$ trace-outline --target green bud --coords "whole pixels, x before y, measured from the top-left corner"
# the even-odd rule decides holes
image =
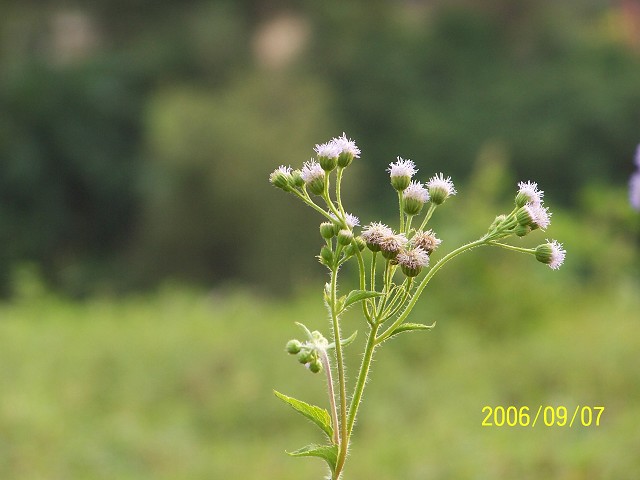
[[[338,243],[343,246],[346,246],[351,244],[354,237],[352,232],[351,231],[346,229],[343,229],[338,232]]]
[[[270,182],[276,187],[287,191],[291,191],[290,182],[293,176],[290,172],[290,168],[282,166],[272,172],[269,178]]]
[[[413,277],[417,276],[421,272],[422,268],[421,266],[410,267],[406,265],[402,264],[400,264],[401,269],[404,275],[408,277]]]
[[[298,169],[291,171],[291,176],[290,183],[293,187],[297,188],[301,188],[304,184],[304,180],[301,175],[301,171]]]
[[[496,228],[503,222],[506,220],[506,215],[502,214],[497,216],[489,228],[489,230],[492,230]]]
[[[351,164],[354,158],[354,156],[352,152],[347,151],[343,151],[339,156],[337,162],[338,166],[342,168],[345,168]]]
[[[320,253],[320,257],[321,263],[322,263],[327,266],[331,266],[333,263],[333,258],[334,256],[332,251],[327,245],[323,246]]]
[[[300,364],[306,364],[310,362],[314,359],[314,357],[311,351],[307,349],[304,349],[299,352],[297,357]]]
[[[319,176],[314,178],[306,184],[309,191],[314,194],[319,196],[323,194],[324,190],[325,180],[325,176]]]
[[[338,158],[336,157],[319,156],[318,161],[321,167],[325,172],[329,172],[336,168]]]
[[[424,203],[418,199],[413,197],[404,197],[403,208],[405,214],[412,216],[418,215],[421,211],[423,207]]]
[[[514,229],[515,234],[520,237],[524,237],[532,231],[531,227],[527,225],[522,225],[518,224]]]
[[[286,349],[289,354],[298,354],[301,350],[302,345],[301,342],[295,339],[291,339],[288,343],[287,342]]]
[[[407,175],[399,175],[390,177],[391,184],[395,190],[400,191],[404,191],[409,185],[411,181],[411,176]]]
[[[313,373],[318,373],[322,371],[322,363],[318,360],[317,359],[309,363],[309,370]]]
[[[335,235],[335,227],[333,223],[331,222],[324,222],[320,224],[320,233],[323,238],[327,240],[332,239]]]
[[[552,260],[554,251],[553,253],[552,245],[548,243],[542,244],[536,247],[535,254],[536,259],[540,262],[546,264],[550,264]]]

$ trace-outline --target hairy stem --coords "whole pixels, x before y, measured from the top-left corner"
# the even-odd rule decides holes
[[[373,355],[376,345],[376,336],[379,325],[374,325],[369,333],[365,350],[353,396],[349,409],[348,428],[347,427],[349,439],[350,438],[355,422],[359,405],[360,405],[363,393],[365,387],[369,372]]]
[[[320,358],[327,377],[328,394],[331,410],[331,415],[333,427],[333,436],[332,440],[334,444],[339,444],[339,427],[333,382],[331,366],[325,349],[320,349]]]

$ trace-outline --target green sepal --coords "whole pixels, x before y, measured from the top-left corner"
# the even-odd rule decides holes
[[[312,444],[301,448],[292,452],[286,452],[290,455],[296,457],[319,457],[325,460],[333,472],[335,471],[338,454],[338,445],[335,444],[331,445],[322,445]]]
[[[341,340],[340,345],[344,347],[350,345],[354,341],[356,337],[358,332],[356,330],[352,335],[345,339]],[[327,351],[328,350],[335,348],[335,342],[331,342],[327,347]]]
[[[404,323],[395,328],[393,332],[386,338],[389,338],[400,333],[418,330],[430,330],[435,327],[436,323],[435,321],[432,325],[428,325],[416,323]]]
[[[299,322],[293,322],[297,325],[303,329],[307,336],[309,340],[313,340],[313,336],[310,330],[303,324]]]
[[[275,395],[289,405],[295,410],[314,423],[327,435],[330,440],[333,436],[333,428],[331,425],[331,421],[330,416],[327,410],[287,396],[279,392],[274,390]]]
[[[370,298],[378,297],[384,294],[379,292],[374,291],[360,290],[352,290],[347,296],[344,301],[344,306],[341,308],[345,309],[357,302]]]

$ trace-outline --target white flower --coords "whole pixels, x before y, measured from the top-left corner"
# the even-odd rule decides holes
[[[429,192],[423,187],[422,183],[415,181],[411,181],[409,185],[403,192],[403,196],[405,200],[410,199],[415,200],[423,204],[429,200]]]
[[[393,235],[393,230],[386,225],[379,222],[372,222],[363,229],[361,236],[371,251],[379,251],[382,239],[388,236]]]
[[[528,204],[524,207],[529,214],[531,218],[531,222],[536,226],[544,230],[549,226],[551,222],[550,218],[552,214],[548,210],[548,208],[544,207],[540,204]]]
[[[431,229],[426,232],[421,231],[417,231],[411,240],[412,245],[415,247],[419,247],[429,254],[430,254],[441,244],[442,240],[438,239],[435,234]]]
[[[390,174],[390,178],[399,177],[407,177],[411,178],[418,171],[415,167],[414,161],[408,159],[404,159],[398,156],[396,162],[390,164],[387,170]]]
[[[347,138],[345,133],[343,132],[342,136],[332,139],[330,143],[332,143],[337,147],[339,151],[338,153],[345,153],[349,154],[355,158],[359,158],[361,152],[353,140]]]
[[[429,261],[429,256],[421,247],[416,247],[410,250],[405,250],[399,253],[396,258],[399,264],[407,267],[413,269],[424,267],[428,265]]]
[[[519,182],[518,185],[519,188],[518,195],[521,200],[522,204],[530,203],[533,204],[541,204],[544,193],[543,191],[538,190],[538,185],[534,182],[528,181],[526,182]]]
[[[300,174],[303,179],[305,183],[309,183],[316,179],[320,178],[325,176],[325,173],[321,166],[315,160],[311,159],[303,164],[303,167]]]
[[[353,229],[355,226],[359,226],[360,224],[359,218],[349,213],[345,213],[345,222],[347,226],[349,229]],[[341,222],[336,215],[331,212],[328,212],[330,217],[337,223],[341,223]]]
[[[551,259],[548,265],[552,269],[557,269],[564,263],[566,252],[562,247],[564,246],[555,240],[552,240],[549,244],[551,248]]]
[[[427,186],[430,196],[431,201],[435,204],[438,205],[442,204],[448,197],[457,193],[450,177],[444,178],[444,174],[440,173],[435,175],[427,181]]]
[[[335,141],[334,139],[326,143],[321,144],[317,144],[314,149],[319,157],[333,158],[337,158],[341,152],[341,148]]]
[[[396,254],[407,245],[408,241],[404,234],[393,234],[384,236],[380,241],[380,247],[384,254],[386,253],[389,258],[393,257]]]

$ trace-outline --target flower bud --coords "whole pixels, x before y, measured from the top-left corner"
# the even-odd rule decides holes
[[[412,181],[409,185],[403,192],[403,209],[406,214],[412,216],[419,214],[422,209],[424,204],[429,200],[429,192],[424,188],[420,182]]]
[[[316,195],[322,195],[324,191],[325,181],[325,172],[319,164],[315,160],[311,160],[304,163],[303,168],[300,174],[308,189],[312,193]]]
[[[297,358],[300,364],[306,364],[310,362],[314,359],[314,355],[311,351],[307,349],[304,349],[299,352]]]
[[[433,177],[427,182],[427,186],[431,202],[437,205],[442,204],[449,196],[457,194],[453,183],[450,177],[444,178],[444,174],[440,173]]]
[[[354,158],[354,154],[352,152],[348,151],[344,151],[340,153],[340,154],[337,161],[337,165],[342,168],[345,168],[351,164]]]
[[[327,240],[328,240],[334,237],[336,233],[335,232],[335,228],[333,223],[331,222],[324,222],[320,224],[320,233],[322,237],[323,238]]]
[[[304,180],[301,175],[301,170],[297,169],[291,172],[291,178],[290,183],[293,187],[297,188],[301,188],[304,184]]]
[[[311,361],[308,366],[309,370],[313,373],[318,373],[322,371],[322,364],[318,359],[314,359],[316,360]]]
[[[519,237],[523,237],[530,233],[532,231],[531,226],[518,224],[514,229],[514,233]]]
[[[400,192],[405,190],[410,185],[411,179],[417,170],[413,161],[403,159],[398,156],[396,162],[391,164],[387,170],[390,174],[390,182],[394,189]]]
[[[319,156],[318,159],[320,165],[325,172],[329,172],[336,168],[338,158],[336,157]]]
[[[279,166],[275,171],[271,173],[269,179],[272,184],[278,188],[282,189],[286,191],[291,191],[290,183],[292,179],[291,168],[284,166]]]
[[[338,232],[337,238],[340,245],[345,246],[350,245],[354,237],[352,232],[351,231],[346,229],[343,229]]]
[[[289,354],[298,354],[301,350],[302,345],[301,342],[295,339],[291,339],[288,343],[287,342],[286,349]]]
[[[537,187],[537,183],[528,181],[530,182],[519,182],[518,186],[519,190],[515,198],[515,203],[517,207],[522,207],[529,203],[532,204],[541,204],[544,191],[539,191]]]
[[[535,251],[536,259],[540,262],[549,265],[550,268],[557,269],[564,263],[566,252],[562,247],[562,245],[555,240],[538,246]]]
[[[333,262],[333,253],[331,249],[327,246],[326,245],[322,247],[320,254],[320,262],[327,266],[332,266]]]

